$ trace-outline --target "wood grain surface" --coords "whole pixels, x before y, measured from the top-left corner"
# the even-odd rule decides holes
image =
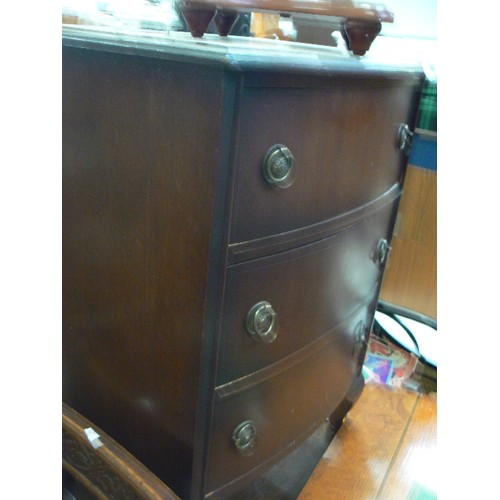
[[[386,499],[407,498],[411,499],[432,498],[432,493],[437,491],[437,480],[438,466],[436,453],[437,441],[437,408],[436,399],[431,396],[420,396],[417,401],[414,412],[397,454],[380,489],[379,498]]]
[[[364,80],[336,78],[335,85],[329,88],[246,88],[243,93],[236,158],[235,187],[230,239],[231,243],[240,243],[290,231],[309,226],[361,207],[386,193],[400,180],[405,168],[405,159],[394,145],[400,123],[411,123],[414,106],[415,88],[403,85],[394,88],[394,82],[387,78],[368,83]],[[261,175],[262,161],[269,149],[276,144],[285,145],[295,158],[295,179],[292,185],[285,189],[272,188]]]
[[[419,312],[437,320],[437,172],[409,165],[408,168],[393,239],[391,243],[392,249],[385,271],[380,298],[386,301]]]
[[[215,178],[220,151],[221,124],[212,118],[221,114],[222,75],[216,70],[194,65],[156,61],[152,59],[64,47],[63,53],[63,339],[63,398],[66,403],[107,432],[177,492],[187,493],[192,462],[198,400],[195,381],[200,379],[202,348],[200,338],[209,302],[206,298]]]
[[[404,390],[395,390],[382,385],[368,384],[337,435],[332,442],[300,495],[298,500],[350,500],[354,498],[361,500],[380,499],[423,498],[419,493],[426,492],[426,498],[433,498],[428,479],[418,476],[418,471],[432,473],[433,467],[412,469],[417,462],[426,461],[429,466],[435,458],[436,438],[436,398]]]
[[[231,290],[226,263],[227,244],[278,235],[286,250],[276,254],[280,262],[295,252],[286,246],[287,232],[306,228],[367,205],[400,183],[407,163],[395,145],[400,122],[413,126],[422,74],[408,67],[355,62],[337,54],[336,61],[315,51],[284,49],[287,56],[268,55],[266,40],[233,43],[192,43],[180,36],[170,37],[134,33],[121,37],[111,31],[67,26],[63,54],[63,401],[98,426],[182,498],[200,499],[214,488],[245,488],[250,473],[234,466],[233,432],[245,419],[262,420],[262,437],[270,421],[275,424],[261,458],[272,457],[297,445],[307,430],[321,424],[341,401],[364,354],[357,346],[371,317],[378,292],[380,268],[373,257],[380,237],[389,240],[396,214],[396,198],[390,198],[380,217],[373,212],[364,222],[344,228],[342,251],[313,254],[334,235],[322,232],[320,240],[296,251],[311,252],[301,265],[286,269],[287,278],[276,274],[276,284],[284,288],[270,298],[283,323],[276,347],[295,326],[287,322],[293,311],[304,334],[294,352],[330,330],[358,306],[361,317],[339,333],[339,344],[310,357],[311,367],[295,365],[281,378],[276,374],[241,397],[214,402],[223,335],[235,335],[253,304],[270,297],[262,296],[264,281],[252,262],[253,283],[236,297],[249,302],[231,310],[224,289]],[[349,479],[347,494],[368,476],[368,486],[379,491],[414,404],[411,394],[400,400],[388,393],[370,412],[383,415],[381,422],[369,416],[349,438],[354,451],[360,439],[371,443],[362,459],[347,464],[343,475]],[[291,191],[262,186],[261,157],[274,143],[290,145],[302,170]],[[323,295],[324,312],[308,306],[314,284]],[[225,383],[266,367],[250,365],[249,370],[220,379]],[[315,317],[324,320],[321,332],[310,327]],[[251,233],[266,222],[265,232]],[[240,360],[253,354],[243,348]],[[255,260],[268,264],[265,253]],[[292,354],[284,348],[279,357]],[[291,298],[305,296],[298,304]],[[258,105],[270,113],[257,112]]]

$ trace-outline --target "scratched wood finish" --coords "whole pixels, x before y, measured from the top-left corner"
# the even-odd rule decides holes
[[[368,384],[357,403],[348,415],[347,420],[332,442],[299,496],[297,500],[353,500],[418,498],[406,495],[432,494],[436,457],[436,412],[437,402],[435,397],[375,384]],[[428,474],[425,478],[420,474]]]
[[[380,296],[385,301],[411,309],[436,319],[437,315],[437,179],[436,172],[410,165],[407,171],[404,190],[399,208],[395,230],[391,244],[392,248],[387,264]]]

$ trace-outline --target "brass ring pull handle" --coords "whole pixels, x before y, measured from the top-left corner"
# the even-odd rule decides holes
[[[255,424],[251,421],[244,421],[236,427],[232,435],[232,441],[236,449],[241,455],[248,456],[254,453],[257,439],[257,432]]]
[[[413,134],[407,124],[401,124],[399,128],[398,135],[398,146],[401,151],[407,156],[409,155],[412,144],[413,138]]]
[[[276,339],[278,330],[278,318],[271,304],[266,301],[261,301],[253,306],[248,313],[246,319],[246,328],[249,334],[258,342],[271,343]]]
[[[380,239],[377,245],[377,247],[375,253],[375,261],[382,267],[385,263],[388,257],[390,250],[391,249],[387,240],[385,239]]]
[[[356,326],[354,337],[355,337],[355,343],[360,345],[367,344],[367,328],[365,322],[361,320]]]
[[[353,335],[354,339],[352,351],[352,355],[354,356],[356,351],[362,348],[368,344],[368,338],[369,330],[363,320],[360,320],[356,325]]]
[[[262,172],[265,179],[272,187],[283,188],[289,187],[294,182],[295,159],[289,148],[280,144],[276,144],[269,149],[264,158],[262,165]]]

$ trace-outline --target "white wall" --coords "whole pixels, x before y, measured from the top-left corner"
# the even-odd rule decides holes
[[[400,37],[406,37],[432,39],[437,39],[437,0],[388,0],[387,5],[394,13],[395,20],[394,23],[383,23],[381,35]]]

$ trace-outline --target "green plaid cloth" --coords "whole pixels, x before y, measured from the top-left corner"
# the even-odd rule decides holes
[[[433,131],[437,131],[437,82],[432,82],[427,79],[424,85],[420,104],[417,124],[417,128]]]

